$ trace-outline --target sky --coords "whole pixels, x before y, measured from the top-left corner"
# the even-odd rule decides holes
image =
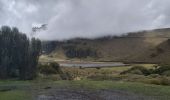
[[[18,27],[20,31],[26,33],[29,37],[32,32],[32,27],[39,26],[42,24],[47,24],[47,30],[38,32],[33,36],[44,40],[59,40],[73,38],[77,37],[92,38],[108,35],[119,35],[123,33],[132,32],[142,30],[170,27],[170,0],[0,0],[0,26],[7,25],[13,27]]]

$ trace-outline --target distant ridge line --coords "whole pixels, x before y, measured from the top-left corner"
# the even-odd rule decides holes
[[[114,37],[117,38],[170,38],[170,37],[160,37],[162,36],[158,37],[154,37],[150,36],[152,37],[140,36],[130,36],[126,37]]]

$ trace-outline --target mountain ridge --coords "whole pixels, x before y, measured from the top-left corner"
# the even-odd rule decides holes
[[[44,45],[44,48],[50,46],[48,45],[53,45],[53,49],[47,54],[54,58],[71,59],[81,59],[86,60],[105,61],[113,61],[132,62],[151,62],[153,61],[148,61],[153,59],[149,58],[149,56],[152,50],[156,50],[154,49],[162,46],[159,45],[169,45],[165,42],[169,41],[170,35],[170,28],[165,28],[161,29],[149,30],[146,31],[132,32],[125,34],[121,36],[106,36],[93,39],[79,38],[72,39],[64,41],[51,41],[53,42],[48,41],[49,43],[46,42],[46,45]],[[155,58],[154,62],[163,62],[158,60],[158,59],[159,58]],[[46,53],[48,49],[47,48],[45,49],[47,50],[43,49]],[[163,46],[167,47],[168,50],[168,46]],[[165,58],[168,59],[168,58],[169,57]],[[145,59],[146,59],[148,60],[144,60]]]

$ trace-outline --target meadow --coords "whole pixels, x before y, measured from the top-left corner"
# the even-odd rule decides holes
[[[79,91],[85,90],[89,92],[86,93],[91,93],[92,90],[94,94],[97,91],[105,90],[110,91],[125,91],[128,93],[135,93],[132,95],[141,95],[145,97],[150,97],[154,100],[169,100],[170,98],[169,93],[170,95],[170,86],[166,85],[161,85],[157,82],[161,80],[158,78],[162,76],[156,76],[152,75],[148,76],[131,74],[124,75],[120,75],[121,72],[128,69],[132,68],[132,66],[105,68],[99,68],[101,69],[95,68],[67,68],[63,67],[62,70],[64,73],[68,73],[71,77],[71,79],[69,80],[62,80],[60,74],[42,75],[41,73],[37,79],[29,81],[18,81],[17,79],[9,80],[1,80],[0,83],[0,100],[42,100],[37,97],[42,94],[46,94],[51,93],[52,89],[64,90]],[[140,64],[140,66],[143,66],[149,69],[153,68],[154,64]],[[134,65],[133,66],[136,66],[136,64]]]

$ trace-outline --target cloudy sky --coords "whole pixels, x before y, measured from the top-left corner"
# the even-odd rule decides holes
[[[123,33],[141,30],[159,28],[170,27],[170,0],[0,0],[0,26],[5,25],[14,26],[19,27],[20,31],[24,32],[28,35],[32,34],[31,33],[31,28],[34,26],[38,26],[42,24],[48,24],[48,30],[39,32],[34,36],[39,38],[49,40],[60,39],[66,39],[76,37],[96,37],[110,34],[115,35]]]

